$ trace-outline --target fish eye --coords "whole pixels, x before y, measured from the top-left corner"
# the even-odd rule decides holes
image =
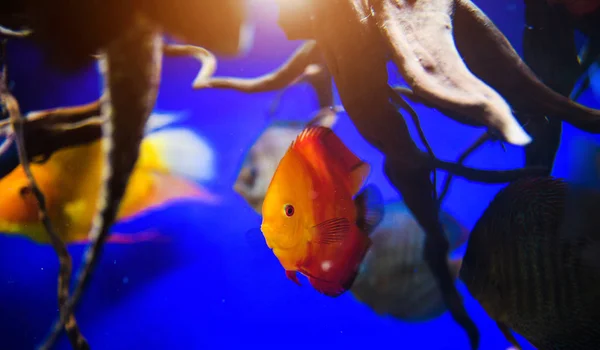
[[[284,207],[284,212],[286,216],[290,217],[294,215],[295,210],[293,206],[294,205],[288,204],[287,203]]]
[[[22,186],[19,191],[19,195],[22,197],[24,197],[32,193],[33,192],[31,187],[29,186]]]

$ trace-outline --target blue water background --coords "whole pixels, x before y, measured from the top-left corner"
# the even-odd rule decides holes
[[[287,280],[277,260],[265,246],[257,246],[246,239],[245,232],[259,227],[260,219],[231,189],[245,151],[266,127],[264,112],[275,93],[248,94],[222,90],[193,91],[190,86],[199,66],[194,60],[186,58],[165,58],[157,109],[166,112],[183,112],[189,116],[182,124],[192,128],[209,140],[217,156],[217,178],[207,187],[226,198],[222,205],[214,206],[198,203],[180,203],[152,212],[135,221],[118,225],[119,232],[131,232],[155,227],[172,239],[168,243],[162,242],[107,246],[77,313],[80,326],[94,349],[238,349],[258,346],[262,349],[296,349],[309,347],[313,349],[468,349],[467,337],[447,314],[431,322],[410,324],[379,316],[347,294],[335,299],[322,296],[310,288],[304,279],[302,288]],[[57,314],[56,299],[57,260],[51,247],[37,245],[25,239],[0,236],[0,349],[31,349],[42,340]],[[10,42],[10,76],[15,82],[14,91],[24,111],[90,102],[98,96],[99,81],[95,65],[80,75],[66,77],[49,70],[36,50],[25,42]],[[257,26],[255,45],[245,57],[220,59],[217,74],[250,77],[270,71],[286,59],[300,42],[287,40],[276,25],[276,11],[270,1],[259,1],[252,7]],[[416,105],[425,133],[438,157],[452,161],[484,131],[463,126],[423,106]],[[457,179],[444,206],[470,229],[501,185],[483,185]],[[342,115],[335,131],[358,156],[371,162],[373,171],[369,181],[380,186],[387,201],[399,198],[382,174],[382,156],[362,139],[346,116]],[[522,0],[487,1],[475,1],[495,22],[520,52],[523,21]],[[522,166],[523,156],[520,148],[508,146],[506,152],[496,143],[487,145],[466,163],[471,166],[492,169],[507,169]],[[304,120],[317,106],[313,91],[306,84],[293,87],[282,103],[279,118]],[[481,330],[481,350],[504,350],[509,344],[471,296],[464,295],[465,305]],[[569,176],[569,165],[576,150],[569,146],[569,140],[588,135],[566,125],[554,173],[558,176]],[[599,104],[588,90],[579,101],[597,109]],[[70,247],[75,265],[79,266],[83,246]],[[69,349],[68,343],[62,338],[58,348]],[[398,73],[391,72],[392,79],[398,79]]]

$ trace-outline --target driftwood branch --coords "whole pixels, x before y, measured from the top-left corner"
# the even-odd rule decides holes
[[[144,16],[139,15],[131,25],[129,31],[107,46],[100,66],[104,79],[104,87],[101,102],[101,116],[106,119],[102,127],[103,138],[109,145],[105,150],[106,162],[103,169],[108,173],[102,187],[92,226],[88,235],[90,242],[79,271],[73,293],[61,310],[60,318],[53,326],[49,335],[39,349],[47,350],[52,347],[67,320],[64,316],[71,314],[76,307],[87,286],[110,233],[110,229],[115,221],[120,204],[125,192],[129,179],[139,155],[139,148],[143,138],[146,123],[155,105],[159,87],[163,53],[163,41],[157,27]]]
[[[93,142],[101,138],[102,134],[101,128],[104,121],[100,116],[100,99],[83,105],[67,107],[56,108],[28,113],[25,117],[17,121],[23,128],[27,158],[31,162],[42,162],[46,160],[55,152],[63,148],[77,146]],[[209,51],[197,46],[187,45],[166,45],[163,51],[168,56],[182,56],[195,58],[202,64],[201,68],[194,81],[202,81],[211,77],[216,69],[216,59]],[[0,154],[7,151],[11,145],[13,139],[8,128],[12,122],[8,120],[0,120],[0,128],[10,137],[0,149]]]
[[[163,52],[166,56],[179,57],[183,56],[188,57],[192,57],[198,60],[202,64],[201,68],[192,84],[194,87],[202,84],[213,76],[217,68],[217,61],[215,56],[210,51],[198,46],[188,45],[171,45],[163,45]]]
[[[26,154],[29,162],[44,162],[55,152],[62,148],[73,147],[89,143],[100,139],[102,121],[99,116],[98,103],[94,102],[80,106],[59,108],[42,111],[32,112],[23,118],[14,121],[6,120],[0,121],[0,128],[8,138],[0,149],[0,154],[4,154],[13,146],[14,134],[10,127],[14,123],[19,124],[23,131]],[[3,164],[11,170],[19,164]]]
[[[480,147],[483,143],[494,138],[489,133],[485,133],[477,141],[464,152],[455,163],[437,159],[433,154],[420,125],[417,114],[407,102],[398,98],[398,94],[406,97],[414,102],[423,102],[409,88],[403,87],[393,87],[390,93],[392,100],[404,108],[408,110],[418,129],[419,135],[426,147],[432,159],[430,163],[431,168],[443,170],[449,174],[442,188],[439,198],[440,203],[446,195],[453,175],[462,177],[474,182],[489,183],[504,183],[511,182],[520,178],[530,176],[542,175],[547,171],[547,167],[543,166],[534,166],[510,170],[485,170],[472,168],[464,166],[463,164],[467,157]]]
[[[324,64],[311,63],[305,68],[304,72],[283,89],[279,90],[276,96],[270,106],[268,112],[269,116],[275,114],[280,104],[283,95],[293,86],[306,81],[310,85],[316,93],[319,109],[334,108],[334,99],[331,75]]]
[[[391,88],[390,95],[392,102],[401,108],[408,112],[416,128],[422,143],[423,143],[431,159],[437,159],[425,135],[421,125],[419,117],[415,110],[403,99],[401,95],[395,93],[394,89]],[[432,172],[433,176],[433,187],[434,197],[437,198],[437,173],[434,168]],[[440,202],[438,201],[438,207]]]
[[[194,88],[198,89],[210,87],[217,88],[226,88],[251,93],[272,91],[283,89],[292,84],[299,77],[303,74],[308,66],[313,63],[318,63],[320,59],[318,50],[314,41],[308,41],[301,46],[291,55],[289,59],[274,71],[260,77],[251,79],[224,77],[215,77],[195,85]]]
[[[470,146],[460,155],[456,163],[461,166],[467,158],[489,140],[490,138],[489,134],[486,133],[482,135]],[[449,190],[453,175],[449,172],[446,177],[439,197],[439,201],[443,202]]]
[[[188,44],[201,46],[218,54],[229,55],[236,55],[243,51],[253,34],[252,27],[247,25],[247,7],[244,0],[196,1],[180,1],[176,4],[159,1],[141,2],[67,1],[28,0],[30,1],[3,1],[0,17],[0,24],[12,28],[27,28],[32,30],[31,40],[43,51],[45,61],[54,68],[73,73],[94,61],[93,56],[129,30],[136,15],[142,14],[148,17],[167,35],[180,39]],[[110,20],[97,20],[103,17]]]
[[[9,117],[11,125],[14,130],[19,159],[26,175],[30,183],[30,188],[38,202],[40,219],[48,234],[52,245],[56,252],[59,260],[58,293],[58,306],[60,310],[68,301],[70,281],[72,270],[72,261],[65,244],[55,230],[52,224],[46,208],[44,195],[39,188],[30,169],[26,146],[24,140],[24,130],[19,106],[17,101],[8,89],[6,74],[6,65],[4,63],[0,79],[0,99],[1,103]],[[64,328],[74,349],[80,349],[89,348],[85,339],[81,333],[78,326],[74,315],[71,313],[63,316],[67,321]]]
[[[3,26],[0,26],[0,36],[2,36],[6,38],[24,38],[28,36],[32,33],[32,31],[27,29],[25,30],[13,30]]]
[[[200,89],[209,87],[231,89],[242,92],[251,93],[278,91],[267,112],[269,117],[275,114],[283,96],[292,86],[304,82],[310,84],[317,96],[319,110],[331,109],[335,113],[341,109],[334,106],[334,100],[332,78],[321,54],[318,50],[314,41],[308,41],[302,45],[281,65],[273,71],[264,75],[254,78],[214,77],[202,81],[196,80],[193,88]]]

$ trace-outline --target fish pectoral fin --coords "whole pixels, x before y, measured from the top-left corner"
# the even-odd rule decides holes
[[[510,330],[508,326],[507,326],[503,323],[499,321],[495,321],[498,327],[505,337],[512,345],[512,346],[518,350],[522,350],[522,348],[519,344],[514,336]]]
[[[370,235],[383,219],[384,215],[384,206],[383,197],[377,186],[370,184],[363,189],[356,197],[354,201],[357,211],[357,219],[356,224],[365,234]]]
[[[301,284],[297,276],[297,272],[295,271],[286,270],[285,273],[286,273],[286,277],[292,281],[299,286],[301,286]]]
[[[350,178],[350,185],[351,193],[356,194],[365,183],[370,173],[371,169],[370,165],[364,161],[360,161],[354,165],[351,169]]]
[[[350,223],[348,219],[344,218],[332,218],[324,221],[314,227],[315,233],[315,242],[321,244],[331,244],[343,242],[347,238],[350,231]]]

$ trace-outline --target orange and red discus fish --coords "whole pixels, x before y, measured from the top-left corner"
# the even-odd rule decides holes
[[[383,202],[379,190],[373,185],[369,185],[357,195],[370,172],[370,166],[351,152],[330,128],[319,126],[310,126],[300,133],[281,160],[267,190],[262,209],[263,220],[261,229],[268,245],[273,251],[285,270],[287,277],[298,284],[297,271],[305,275],[316,290],[328,296],[338,296],[350,288],[356,276],[359,266],[371,243],[368,236],[383,218]]]

